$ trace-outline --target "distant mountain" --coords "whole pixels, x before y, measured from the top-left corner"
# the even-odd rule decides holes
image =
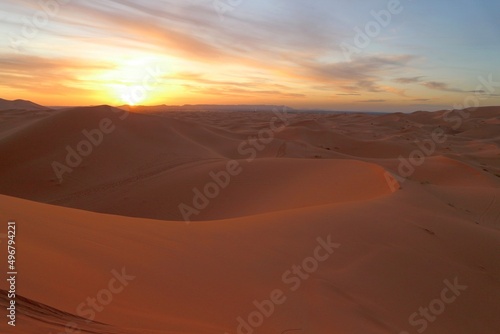
[[[187,104],[180,106],[165,105],[149,106],[133,106],[125,105],[117,107],[118,108],[129,111],[133,110],[143,112],[148,112],[150,113],[168,111],[271,111],[275,109],[282,110],[285,108],[289,111],[293,111],[294,109],[286,106],[268,105],[210,105],[206,104],[192,105]]]
[[[34,103],[30,101],[18,99],[19,100],[13,100],[13,101],[2,99],[0,97],[0,111],[9,110],[28,110],[39,111],[50,110],[50,108],[45,107],[41,105]]]

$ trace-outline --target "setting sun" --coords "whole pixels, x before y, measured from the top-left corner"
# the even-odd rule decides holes
[[[143,86],[137,85],[132,85],[128,86],[126,85],[122,85],[117,88],[119,91],[119,97],[125,104],[133,106],[141,103],[147,99],[146,91]]]
[[[109,87],[108,92],[102,92],[102,94],[107,94],[114,104],[136,105],[150,102],[159,98],[159,94],[162,90],[161,84],[163,79],[164,73],[160,64],[165,64],[165,60],[160,61],[158,57],[144,56],[131,59],[126,59],[115,63],[111,69],[95,76],[94,80],[101,83],[105,86]]]

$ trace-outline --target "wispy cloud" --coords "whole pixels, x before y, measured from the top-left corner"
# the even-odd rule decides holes
[[[83,74],[87,75],[113,69],[115,65],[106,62],[96,63],[90,63],[83,59],[71,58],[48,58],[26,55],[4,54],[0,54],[0,74],[3,79],[0,83],[0,87],[23,90],[33,90],[50,95],[55,94],[83,94],[93,91],[92,87],[86,88],[84,87],[92,82],[82,80],[78,77]]]
[[[395,82],[403,84],[420,83],[423,77],[424,76],[417,76],[415,77],[406,77],[398,78],[394,79]]]
[[[450,87],[447,83],[442,82],[430,81],[431,82],[426,82],[422,83],[423,86],[433,90],[445,91],[448,92],[461,93],[465,92],[465,91],[461,89],[455,88]]]
[[[318,0],[313,3],[298,1],[244,1],[222,21],[210,0],[177,1],[171,0],[111,0],[95,1],[73,0],[61,6],[58,14],[50,17],[50,22],[39,31],[36,37],[25,41],[25,50],[14,55],[7,38],[0,40],[0,71],[2,78],[0,95],[10,94],[11,98],[29,98],[34,91],[54,98],[55,93],[74,96],[79,102],[93,91],[103,91],[104,80],[113,81],[114,73],[130,71],[123,59],[138,59],[152,56],[169,68],[165,82],[172,86],[170,98],[186,103],[203,102],[206,95],[213,100],[219,93],[221,97],[240,98],[242,103],[281,99],[282,103],[322,103],[321,107],[335,107],[335,103],[355,103],[355,96],[361,96],[369,100],[401,101],[400,97],[417,97],[424,103],[428,97],[422,87],[432,90],[454,93],[468,93],[454,86],[453,80],[461,66],[469,68],[470,64],[455,56],[467,52],[466,47],[449,53],[443,45],[434,45],[432,36],[422,35],[420,40],[409,37],[419,32],[420,26],[408,31],[408,27],[387,30],[390,38],[373,39],[371,45],[347,63],[338,45],[353,35],[353,27],[366,24],[366,15],[378,7],[372,1],[360,0],[354,5],[341,0]],[[6,36],[21,36],[25,18],[30,18],[41,9],[38,2],[6,0],[0,4],[0,12],[7,13],[0,25]],[[413,5],[420,12],[432,13],[433,2]],[[472,26],[467,29],[484,35],[497,36],[498,29],[492,32]],[[439,57],[449,56],[450,69],[443,65]],[[485,62],[474,67],[487,69],[489,65]],[[474,83],[464,81],[460,85],[474,87]],[[474,10],[475,6],[467,6],[468,11]],[[402,46],[401,40],[411,41]],[[438,65],[440,69],[439,74],[434,70]]]
[[[382,103],[387,101],[388,100],[380,99],[374,99],[370,100],[363,100],[358,102],[367,103]]]

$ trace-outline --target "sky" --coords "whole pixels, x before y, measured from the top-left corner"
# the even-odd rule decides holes
[[[0,99],[24,99],[51,106],[140,104],[144,105],[221,104],[277,104],[302,109],[377,111],[398,111],[433,110],[480,105],[500,105],[500,1],[495,0],[176,0],[3,0],[0,4]]]

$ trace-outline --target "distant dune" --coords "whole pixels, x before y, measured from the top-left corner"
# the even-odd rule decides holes
[[[119,109],[140,113],[160,114],[164,112],[177,112],[181,111],[188,112],[220,112],[224,111],[235,112],[264,112],[274,110],[281,110],[285,109],[289,111],[294,111],[294,109],[287,106],[269,105],[225,105],[203,104],[188,104],[184,105],[162,105],[148,106],[138,105],[134,106],[126,105],[118,106]]]
[[[261,110],[155,110],[100,106],[65,109],[43,114],[13,113],[0,119],[0,221],[16,220],[18,228],[19,297],[19,331],[0,324],[3,333],[60,333],[70,323],[88,333],[342,333],[385,334],[416,333],[425,327],[425,333],[500,333],[500,279],[500,106],[465,110],[374,115],[357,113],[340,114],[288,113],[269,105]],[[127,274],[119,293],[89,320],[90,310],[84,301],[105,292],[124,269]],[[265,303],[278,288],[282,293],[282,303]],[[428,319],[418,310],[442,308]],[[298,274],[296,267],[315,264],[312,270]],[[0,305],[7,307],[7,293],[1,292]],[[9,290],[4,279],[0,289]],[[320,250],[325,260],[316,260]]]
[[[41,105],[25,100],[19,100],[21,99],[11,101],[9,100],[1,99],[0,97],[0,111],[11,110],[22,110],[35,111],[50,110],[50,108],[45,107]]]

